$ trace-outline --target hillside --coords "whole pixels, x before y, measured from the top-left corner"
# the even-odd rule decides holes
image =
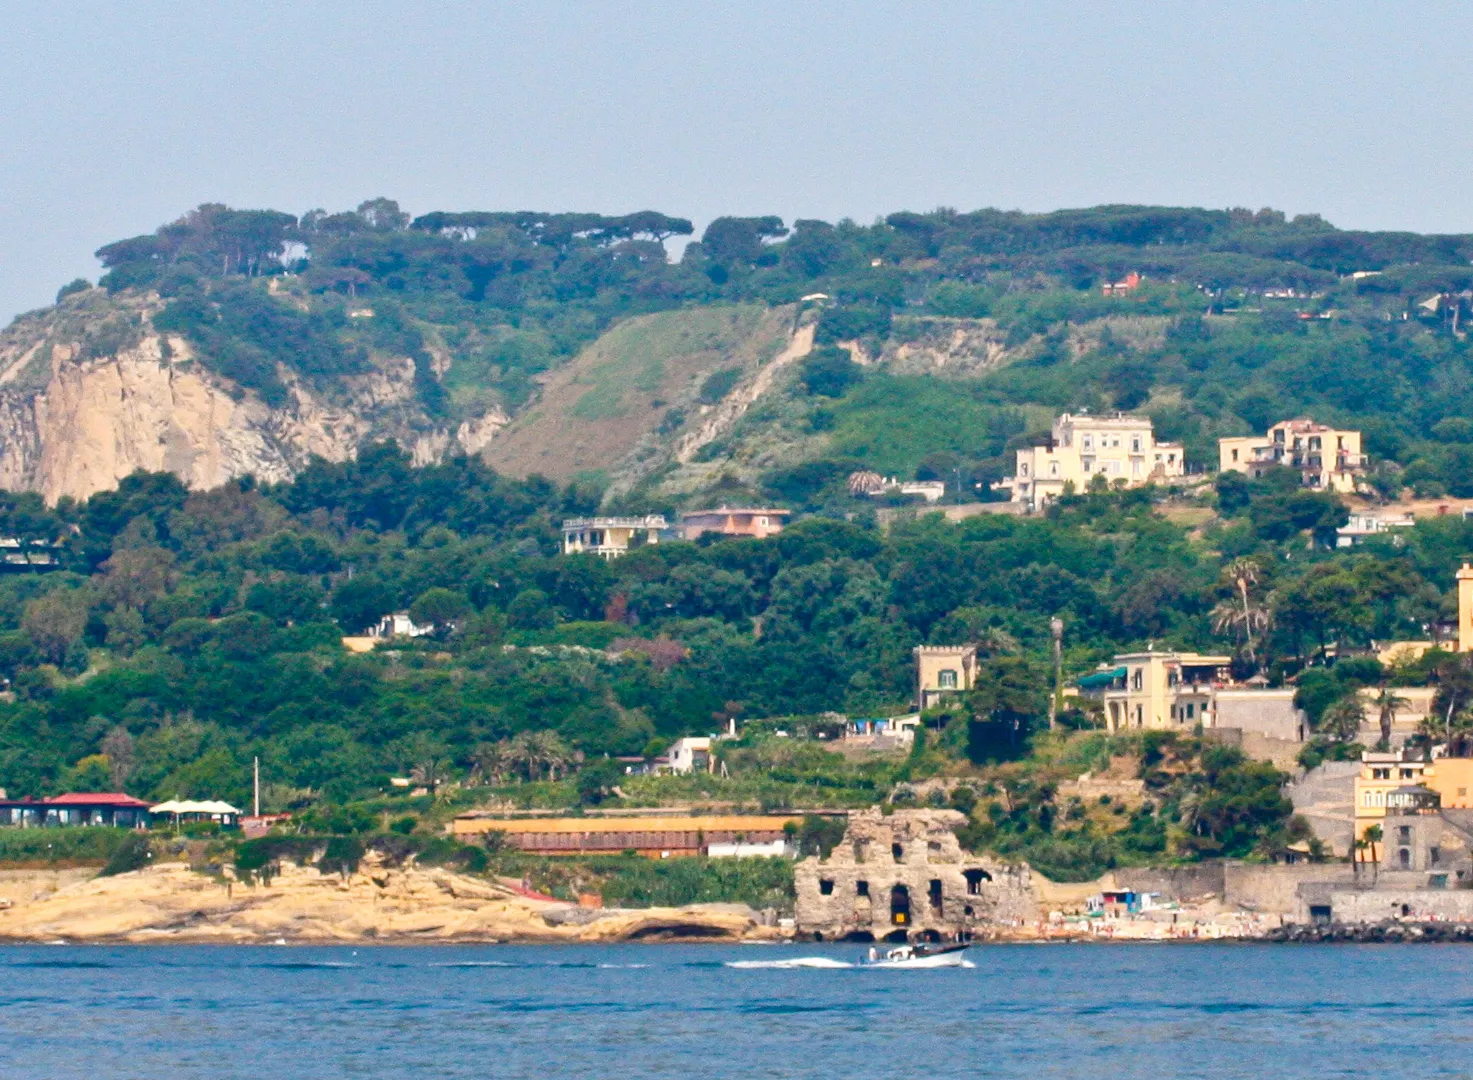
[[[793,308],[752,305],[702,307],[638,317],[619,324],[545,379],[535,402],[489,445],[485,458],[492,467],[512,475],[541,474],[564,481],[580,474],[637,475],[650,471],[651,459],[686,456],[729,426],[737,417],[736,401],[758,397],[762,386],[753,386],[777,356],[786,354],[796,332]]]
[[[729,496],[780,498],[814,508],[843,502],[842,477],[858,466],[922,479],[944,475],[977,492],[1006,471],[1010,447],[1039,434],[1057,410],[1122,408],[1150,412],[1164,436],[1183,440],[1196,467],[1214,462],[1214,440],[1301,413],[1364,429],[1382,491],[1410,485],[1419,496],[1473,495],[1473,371],[1464,330],[1473,293],[1473,237],[1339,231],[1314,215],[1118,206],[1030,215],[995,211],[898,213],[872,225],[720,217],[673,262],[663,242],[691,231],[690,222],[649,211],[628,215],[438,212],[414,218],[380,198],[349,212],[296,215],[205,205],[156,231],[102,247],[101,287],[70,283],[54,307],[20,317],[0,337],[0,484],[56,498],[107,489],[135,468],[168,469],[198,488],[248,473],[269,481],[294,475],[312,455],[343,461],[366,439],[394,438],[420,463],[480,450],[506,472],[586,478],[629,505]]]

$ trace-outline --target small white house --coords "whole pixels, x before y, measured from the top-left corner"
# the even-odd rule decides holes
[[[369,630],[369,637],[383,639],[398,637],[417,637],[431,634],[434,628],[432,625],[422,625],[414,623],[407,612],[397,612],[384,616],[380,622]]]
[[[711,737],[687,737],[676,740],[668,750],[669,772],[678,775],[688,775],[698,771],[703,772],[713,772],[713,759],[711,751],[712,741]]]

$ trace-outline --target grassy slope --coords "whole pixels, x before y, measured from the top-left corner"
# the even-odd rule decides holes
[[[609,471],[666,425],[664,442],[673,441],[678,415],[695,415],[695,398],[706,377],[732,365],[751,372],[777,350],[788,334],[784,309],[769,310],[755,304],[685,309],[635,318],[619,324],[546,380],[539,400],[488,448],[487,459],[498,470],[513,475],[542,474],[562,480],[586,472]]]

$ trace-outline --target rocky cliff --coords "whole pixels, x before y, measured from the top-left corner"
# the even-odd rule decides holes
[[[157,332],[151,321],[162,305],[156,296],[107,293],[94,289],[66,297],[58,306],[21,317],[0,335],[0,489],[39,491],[49,503],[66,496],[80,498],[115,486],[121,478],[139,469],[174,472],[193,488],[207,488],[248,473],[265,482],[287,479],[314,454],[334,461],[350,457],[365,438],[395,438],[423,464],[456,449],[478,453],[507,419],[497,410],[451,425],[432,422],[416,399],[414,363],[406,357],[373,356],[369,372],[342,378],[330,386],[313,386],[283,367],[277,372],[289,391],[286,404],[275,409],[202,364],[183,337]]]
[[[456,941],[587,942],[642,940],[774,940],[784,935],[743,905],[715,904],[684,908],[602,909],[524,897],[498,882],[433,868],[387,867],[370,856],[357,873],[341,876],[287,863],[269,885],[249,885],[195,871],[183,863],[167,863],[112,877],[82,880],[82,872],[37,874],[34,889],[14,881],[0,895],[10,905],[0,912],[0,941],[266,943]]]

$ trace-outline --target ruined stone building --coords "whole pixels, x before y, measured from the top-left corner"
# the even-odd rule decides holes
[[[1027,866],[1011,866],[963,852],[953,830],[967,819],[954,810],[899,810],[886,816],[877,808],[851,815],[844,838],[826,858],[809,857],[796,866],[796,921],[799,931],[826,940],[935,940],[956,938],[997,923],[1014,925],[1038,917]]]

